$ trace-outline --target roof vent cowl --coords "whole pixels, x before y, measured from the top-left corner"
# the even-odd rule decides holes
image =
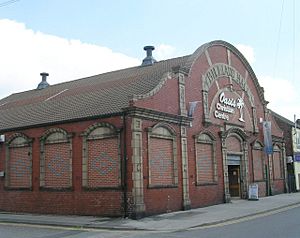
[[[47,76],[49,76],[49,74],[44,72],[39,74],[42,76],[42,80],[38,85],[37,89],[43,89],[48,87],[49,85],[47,81]]]
[[[152,53],[152,51],[156,48],[153,46],[145,46],[144,49],[147,53],[147,54],[146,58],[143,59],[142,66],[145,66],[152,65],[156,62],[158,62],[153,58]]]

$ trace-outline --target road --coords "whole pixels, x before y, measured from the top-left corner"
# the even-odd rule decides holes
[[[201,227],[179,232],[166,233],[138,231],[119,231],[97,230],[67,229],[66,228],[33,226],[18,224],[0,224],[0,238],[63,238],[67,237],[78,238],[110,238],[114,237],[127,238],[135,238],[139,237],[148,238],[177,238],[181,237],[190,238],[194,237],[209,238],[221,237],[224,238],[235,238],[239,237],[248,238],[258,237],[271,238],[300,237],[300,207],[296,207],[282,212],[250,219],[242,219],[231,222],[223,223],[208,227]]]

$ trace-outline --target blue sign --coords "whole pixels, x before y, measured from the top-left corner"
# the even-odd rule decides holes
[[[266,155],[267,154],[269,155],[273,153],[272,135],[271,132],[271,122],[269,121],[264,121],[263,123],[263,127],[264,141]]]
[[[294,159],[295,162],[300,162],[300,154],[295,154]]]

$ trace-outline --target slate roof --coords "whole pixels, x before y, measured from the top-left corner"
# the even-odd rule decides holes
[[[165,72],[171,72],[173,67],[183,67],[190,56],[186,56],[168,60],[157,62],[150,66],[139,66],[111,72],[77,80],[53,85],[41,90],[36,89],[24,92],[13,94],[1,100],[0,101],[0,131],[6,131],[19,128],[26,128],[34,126],[84,119],[114,114],[122,112],[122,108],[129,107],[129,100],[135,95],[141,95],[149,92],[157,86]]]

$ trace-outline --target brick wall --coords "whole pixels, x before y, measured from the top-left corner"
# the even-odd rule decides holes
[[[213,160],[213,156],[212,145],[210,144],[197,143],[196,147],[197,153],[197,160],[196,164],[197,168],[197,184],[201,184],[210,183],[214,182],[214,173]]]
[[[274,117],[274,118],[279,127],[283,130],[285,143],[286,149],[286,155],[288,156],[292,156],[293,154],[293,148],[292,131],[292,126],[279,118],[275,116]]]
[[[151,175],[151,186],[160,186],[173,185],[174,183],[174,173],[173,150],[173,142],[174,141],[165,139],[151,138],[149,142],[150,144],[150,156],[149,168]]]
[[[32,145],[32,191],[16,188],[12,190],[8,190],[4,189],[5,182],[8,177],[0,178],[0,210],[4,211],[19,212],[59,214],[102,215],[100,216],[122,216],[124,211],[123,191],[119,188],[108,188],[88,191],[83,188],[82,183],[82,159],[83,149],[82,142],[83,140],[81,134],[90,126],[98,122],[104,121],[112,124],[119,128],[123,126],[121,117],[108,118],[110,119],[85,121],[51,126],[28,129],[20,131],[19,132],[24,134],[33,140]],[[53,176],[49,176],[46,180],[48,185],[52,186],[51,189],[44,189],[40,188],[40,174],[41,144],[40,139],[46,131],[53,128],[60,128],[74,135],[71,139],[72,143],[72,147],[67,143],[46,143],[44,150],[46,159],[51,166],[47,168],[49,175],[55,173],[63,173],[59,180]],[[5,169],[5,157],[6,159],[5,145],[0,144],[0,168]],[[72,154],[72,165],[68,175],[64,173],[65,163],[59,163],[66,158],[70,158],[70,154]],[[72,186],[70,190],[61,189],[58,191],[54,186],[67,186],[67,176],[72,182]],[[10,132],[5,134],[7,139],[16,132]],[[121,149],[121,159],[123,155],[123,151]],[[70,153],[71,148],[73,153]],[[60,156],[55,157],[56,154]]]
[[[175,155],[172,153],[173,149],[173,140],[169,139],[160,138],[149,136],[150,140],[148,142],[148,133],[146,129],[154,126],[158,123],[151,121],[143,120],[143,159],[144,199],[147,215],[162,213],[181,210],[182,208],[182,179],[180,147],[180,138],[179,136],[180,130],[178,126],[171,124],[172,128],[175,130],[176,136],[175,141],[177,149],[177,153]],[[155,178],[152,172],[153,168],[151,168],[153,164],[151,161],[155,157],[150,154],[157,154],[156,158],[168,159],[162,163],[157,160],[157,164],[156,175],[161,177],[159,178]],[[175,170],[177,175],[178,184],[174,184]],[[151,186],[149,186],[149,172],[151,169]],[[174,164],[173,157],[177,163],[177,170],[174,169]],[[168,156],[161,156],[162,154],[159,150],[164,152]],[[158,169],[162,166],[163,170]],[[156,185],[153,184],[153,178]],[[162,175],[166,176],[165,179]]]
[[[70,147],[69,143],[57,143],[53,144],[49,144],[45,145],[45,183],[44,188],[69,188],[71,185],[70,180],[72,176],[72,173],[70,161],[71,161],[70,154]]]
[[[88,187],[92,188],[103,187],[116,187],[120,186],[120,164],[118,142],[118,138],[110,138],[106,139],[90,140],[88,142]]]
[[[236,137],[232,136],[230,138],[229,136],[226,140],[226,143],[227,151],[236,152],[240,152],[241,150],[241,143]]]
[[[31,176],[32,176],[31,172],[32,162],[30,158],[29,153],[30,153],[29,146],[25,146],[27,147],[14,147],[9,149],[9,157],[10,155],[9,164],[9,187],[12,188],[31,188]]]
[[[264,175],[263,177],[264,172],[263,157],[263,151],[254,149],[252,152],[253,158],[252,156],[253,162],[253,169],[254,181],[259,181],[264,180]]]
[[[274,179],[281,179],[282,177],[282,165],[280,160],[281,160],[280,152],[275,152],[274,151],[272,160],[273,164],[273,175]]]

